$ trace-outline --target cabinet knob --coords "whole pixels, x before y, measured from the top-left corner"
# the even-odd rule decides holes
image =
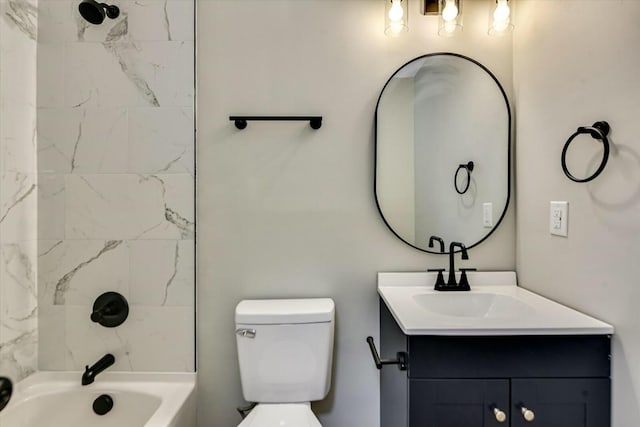
[[[496,407],[494,407],[493,410],[494,415],[497,422],[501,423],[505,422],[507,417],[506,416],[505,412]]]
[[[524,421],[530,422],[534,421],[535,417],[535,413],[531,410],[523,406],[520,409],[524,419],[526,420]]]

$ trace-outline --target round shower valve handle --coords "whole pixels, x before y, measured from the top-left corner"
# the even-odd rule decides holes
[[[95,300],[90,318],[94,322],[108,328],[116,327],[120,325],[127,319],[129,312],[129,307],[126,298],[117,292],[106,292],[101,295]]]
[[[525,421],[530,422],[534,421],[535,417],[535,413],[531,410],[523,406],[521,408],[521,412]]]

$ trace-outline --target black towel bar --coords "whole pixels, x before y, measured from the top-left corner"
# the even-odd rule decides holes
[[[311,128],[315,130],[319,129],[322,125],[322,116],[230,116],[228,120],[234,121],[236,128],[241,130],[247,128],[247,121],[308,121]]]

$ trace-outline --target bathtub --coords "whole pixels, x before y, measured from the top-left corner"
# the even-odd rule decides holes
[[[82,372],[38,372],[15,385],[13,395],[10,402],[0,414],[0,426],[6,427],[195,427],[195,395],[196,373],[144,373],[104,372],[98,375],[94,383],[87,386],[80,386]],[[95,399],[102,394],[108,394],[113,400],[113,407],[111,411],[101,416],[94,413],[92,406]]]

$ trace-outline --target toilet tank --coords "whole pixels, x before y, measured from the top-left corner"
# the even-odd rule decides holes
[[[244,300],[237,305],[235,315],[237,348],[244,399],[250,402],[269,403],[283,403],[306,402],[324,399],[330,388],[333,348],[335,306],[333,300],[328,298],[308,299]]]

